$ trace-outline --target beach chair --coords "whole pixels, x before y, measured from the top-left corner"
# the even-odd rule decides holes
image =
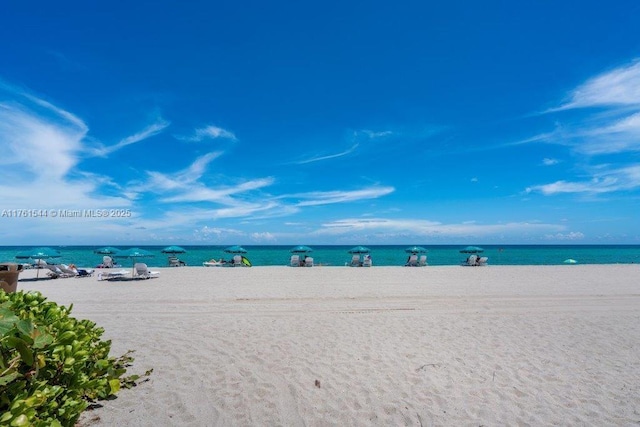
[[[242,257],[241,255],[235,255],[233,258],[232,262],[232,266],[237,267],[241,267],[243,266]]]
[[[103,268],[113,268],[114,266],[113,259],[109,256],[103,256],[103,260],[102,265]]]
[[[417,254],[411,254],[408,260],[407,261],[406,266],[418,266],[418,258]]]
[[[89,277],[93,276],[94,270],[92,269],[76,269],[77,272],[76,277],[80,278],[83,277]]]
[[[362,265],[364,267],[371,267],[372,265],[372,259],[370,255],[365,255]]]
[[[313,265],[314,261],[312,257],[308,257],[308,256],[304,259],[304,263],[305,267],[313,267]]]
[[[109,271],[107,272],[99,271],[97,276],[97,280],[100,281],[106,280],[110,281],[117,280],[122,280],[131,272],[127,270],[122,269],[124,270],[114,271]]]
[[[153,272],[149,270],[147,265],[144,263],[135,263],[134,266],[135,274],[134,278],[148,279],[159,276],[159,272]]]
[[[51,279],[64,278],[75,277],[77,274],[77,272],[71,269],[65,264],[61,264],[57,265],[47,264],[47,268],[50,270],[47,274]]]
[[[359,254],[354,254],[352,257],[352,259],[350,265],[352,267],[357,267],[361,266],[360,258]]]
[[[480,266],[486,266],[488,261],[488,257],[480,257],[477,261],[477,265]]]
[[[477,259],[478,261],[478,256],[476,255],[470,255],[467,259],[462,265],[469,266],[478,266],[478,264]]]
[[[292,255],[290,261],[290,266],[293,267],[299,267],[300,265],[299,255]]]
[[[418,262],[419,266],[426,266],[427,264],[427,255],[421,255]]]
[[[183,261],[174,256],[170,256],[169,258],[168,256],[169,266],[172,267],[179,267],[184,266],[187,264]]]

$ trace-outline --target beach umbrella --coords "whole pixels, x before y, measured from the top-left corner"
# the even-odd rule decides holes
[[[308,253],[313,251],[313,249],[307,246],[301,245],[293,247],[290,252],[293,253]]]
[[[475,246],[468,246],[459,251],[461,252],[459,253],[465,253],[474,254],[483,252],[484,250],[483,248]]]
[[[37,247],[39,248],[34,248],[27,251],[19,252],[15,257],[18,259],[43,259],[58,258],[62,256],[57,250],[47,247]],[[36,279],[39,277],[39,269],[38,267]],[[37,263],[40,264],[40,262]]]
[[[428,251],[424,248],[419,246],[413,246],[405,249],[405,252],[414,254],[417,253],[424,253]]]
[[[355,254],[363,254],[370,253],[370,249],[363,246],[358,246],[351,248],[348,252],[348,253]]]
[[[242,247],[238,245],[234,245],[226,248],[224,250],[225,253],[238,254],[243,254],[247,253],[247,250]]]
[[[162,253],[172,254],[185,253],[186,251],[185,249],[179,246],[169,246],[162,249]]]
[[[121,251],[119,248],[118,248],[107,246],[108,247],[104,247],[94,250],[94,253],[98,254],[107,255],[113,255]]]
[[[578,262],[574,259],[567,259],[563,261],[565,262],[563,263],[568,264],[575,264]]]
[[[149,252],[142,249],[136,248],[132,248],[128,249],[122,250],[113,255],[114,257],[123,258],[128,258],[132,259],[132,277],[134,271],[136,262],[139,258],[154,257],[154,255]]]

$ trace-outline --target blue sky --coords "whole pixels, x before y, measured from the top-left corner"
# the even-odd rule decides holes
[[[0,19],[0,233],[3,245],[78,244],[510,244],[640,243],[640,3],[635,1],[449,2],[281,2],[154,1],[120,2],[25,1],[5,3]],[[98,209],[125,213],[126,217],[60,217],[62,211],[94,212]],[[22,209],[47,211],[48,217],[14,217]]]

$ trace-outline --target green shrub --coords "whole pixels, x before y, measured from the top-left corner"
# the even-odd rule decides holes
[[[122,386],[131,387],[140,376],[122,377],[133,360],[129,352],[117,359],[109,356],[111,341],[99,340],[105,330],[89,320],[78,320],[70,316],[71,309],[46,300],[39,292],[6,293],[0,290],[0,425],[72,426],[91,402],[115,395]]]

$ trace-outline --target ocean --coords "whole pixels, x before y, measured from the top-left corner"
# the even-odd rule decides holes
[[[488,257],[488,265],[561,265],[568,259],[574,259],[579,264],[623,264],[640,263],[640,245],[479,245],[484,249],[482,256]],[[289,264],[292,246],[248,246],[242,246],[248,251],[245,255],[254,266],[283,266]],[[94,267],[102,262],[102,255],[93,253],[97,246],[53,246],[62,256],[53,260],[58,263],[72,263],[82,267]],[[458,252],[464,247],[460,245],[418,245],[427,249],[427,263],[432,266],[449,265],[459,265],[468,255]],[[374,266],[403,266],[408,256],[404,249],[410,245],[374,245],[369,247]],[[187,252],[176,256],[190,266],[202,266],[202,263],[211,259],[231,259],[231,255],[224,253],[226,246],[182,246]],[[308,254],[313,257],[316,265],[343,266],[352,259],[348,251],[352,246],[319,246],[312,246],[313,252]],[[139,246],[155,256],[140,260],[152,267],[168,266],[168,256],[160,251],[166,246]],[[16,254],[32,247],[5,246],[0,248],[0,262],[28,262],[15,259]],[[132,266],[132,260],[125,259],[117,260],[124,266]],[[119,249],[128,249],[122,245]]]

